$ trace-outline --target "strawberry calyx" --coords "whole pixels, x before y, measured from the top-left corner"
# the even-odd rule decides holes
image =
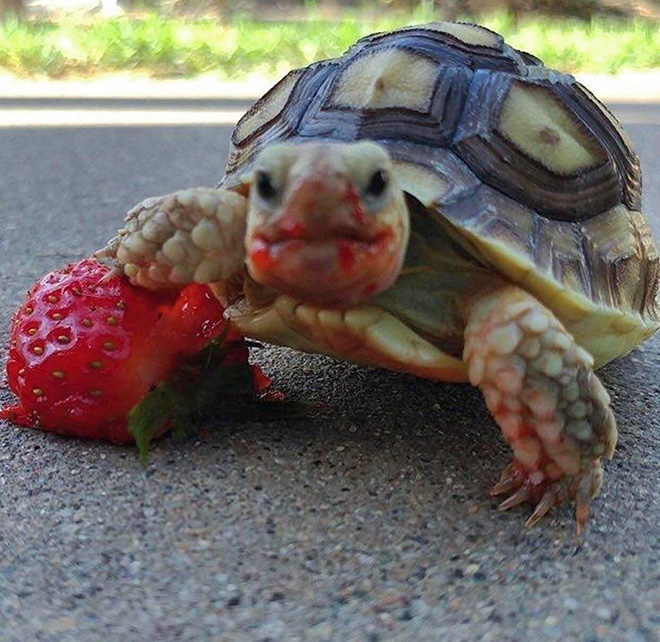
[[[259,367],[249,363],[246,342],[242,339],[228,341],[218,338],[192,358],[182,363],[168,380],[159,384],[138,404],[128,413],[128,430],[134,438],[142,462],[147,463],[149,446],[153,438],[163,431],[163,426],[170,430],[174,441],[178,442],[197,434],[197,428],[203,420],[221,412],[226,414],[234,410],[246,410],[250,406],[266,400],[271,401],[284,399],[282,394],[270,396],[271,381]]]

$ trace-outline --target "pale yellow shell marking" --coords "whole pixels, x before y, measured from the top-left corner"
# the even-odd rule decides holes
[[[244,312],[239,309],[228,308],[229,317],[243,334],[261,340],[309,352],[326,354],[337,358],[368,365],[374,365],[427,378],[446,381],[467,381],[467,371],[463,362],[442,352],[390,314],[376,307],[363,305],[345,311],[320,309],[312,306],[300,304],[290,297],[282,295],[278,297],[273,304],[255,312]]]
[[[423,25],[425,29],[446,33],[457,38],[468,45],[491,47],[497,46],[499,41],[496,34],[477,25],[465,24],[439,21]]]
[[[286,104],[298,78],[298,74],[291,73],[287,76],[273,89],[268,97],[260,103],[259,108],[253,111],[239,122],[234,131],[234,135],[238,145],[262,126],[277,116],[282,110]]]
[[[403,186],[414,185],[414,196],[422,203],[427,206],[440,202],[447,193],[450,188],[450,184],[439,174],[434,173],[415,164],[401,161],[394,161],[396,179],[399,185]]]
[[[597,149],[573,121],[566,109],[558,100],[552,98],[548,93],[533,86],[527,86],[514,82],[502,105],[498,130],[528,155],[542,164],[552,171],[559,174],[570,174],[597,164],[600,159]]]
[[[374,109],[390,107],[406,108],[424,113],[428,111],[437,75],[437,65],[430,60],[399,50],[383,50],[360,57],[343,73],[334,91],[332,102],[335,106],[359,109],[370,108]]]

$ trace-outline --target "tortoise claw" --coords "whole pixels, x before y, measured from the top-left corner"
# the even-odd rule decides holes
[[[498,509],[504,511],[521,504],[529,500],[530,498],[530,490],[525,486],[523,486],[517,490],[510,496],[499,504]]]
[[[590,499],[578,498],[577,502],[576,511],[576,533],[579,537],[583,535],[585,530],[589,511]]]
[[[537,523],[559,502],[555,492],[549,488],[544,494],[539,502],[536,506],[532,514],[524,524],[528,527],[534,526]]]
[[[584,474],[580,477],[575,494],[576,506],[576,531],[578,536],[581,536],[584,532],[587,522],[591,499],[597,495],[602,483],[602,470],[599,460]]]
[[[545,478],[537,480],[532,477],[539,472],[527,470],[515,460],[505,467],[500,479],[490,491],[491,496],[511,492],[512,494],[499,504],[498,509],[504,511],[529,501],[536,504],[534,510],[524,524],[529,527],[536,525],[554,507],[566,501],[576,501],[576,528],[578,537],[584,534],[587,521],[591,499],[596,495],[602,481],[602,473],[599,460],[594,460],[583,469],[573,475],[566,475],[556,480]]]
[[[513,464],[509,464],[504,469],[501,474],[500,480],[491,488],[490,495],[494,496],[507,493],[519,487],[521,483],[521,473]]]

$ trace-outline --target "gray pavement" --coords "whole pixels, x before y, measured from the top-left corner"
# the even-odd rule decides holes
[[[525,508],[499,513],[487,492],[509,455],[479,395],[467,386],[435,384],[384,371],[363,369],[275,348],[259,353],[261,365],[291,398],[322,401],[327,407],[315,416],[275,423],[219,420],[195,440],[176,447],[166,438],[154,447],[148,469],[141,468],[133,449],[54,437],[4,424],[0,426],[0,641],[299,641],[558,640],[648,642],[660,639],[660,338],[656,339],[600,372],[612,398],[621,433],[616,458],[606,464],[606,478],[582,545],[575,542],[572,510],[561,507],[538,528],[524,529]],[[118,227],[123,211],[144,197],[191,185],[216,183],[224,163],[229,126],[138,127],[0,129],[0,327],[5,328],[25,289],[42,273],[96,250]],[[660,233],[660,106],[617,105],[643,158],[646,179],[645,206],[657,239]]]

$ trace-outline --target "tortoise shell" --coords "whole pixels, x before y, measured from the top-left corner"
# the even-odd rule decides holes
[[[395,163],[397,182],[432,214],[440,217],[476,259],[537,295],[596,357],[597,366],[629,351],[658,327],[660,262],[649,228],[641,213],[641,174],[639,161],[625,132],[612,114],[572,76],[547,69],[536,57],[508,46],[500,35],[477,25],[441,22],[366,36],[340,58],[319,62],[289,73],[247,112],[234,129],[223,187],[241,189],[241,178],[250,168],[259,151],[269,144],[317,139],[347,141],[370,139],[387,147]]]

